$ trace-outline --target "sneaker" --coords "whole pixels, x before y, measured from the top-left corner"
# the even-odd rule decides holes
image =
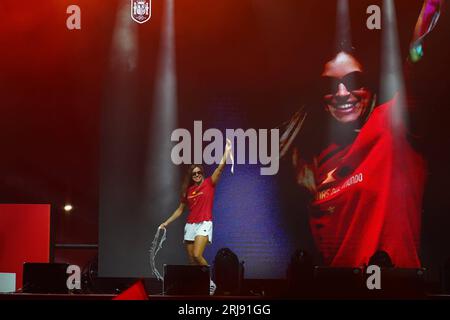
[[[216,285],[211,279],[210,282],[210,295],[214,295],[214,294],[216,290]]]

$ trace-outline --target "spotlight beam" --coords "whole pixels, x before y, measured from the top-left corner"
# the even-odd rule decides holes
[[[351,49],[352,43],[351,29],[350,20],[350,13],[348,0],[337,0],[336,33],[336,48],[348,50]]]
[[[397,94],[397,103],[396,108],[392,108],[392,115],[394,128],[402,123],[407,123],[407,115],[405,111],[405,87],[403,73],[403,64],[400,51],[397,25],[396,12],[394,0],[383,0],[383,15],[382,19],[383,23],[382,32],[381,59],[380,92],[380,97],[381,101],[387,101]]]
[[[150,148],[147,152],[147,172],[146,176],[147,194],[153,194],[152,189],[156,181],[158,185],[158,191],[157,204],[152,204],[154,210],[160,212],[162,218],[172,209],[179,197],[179,188],[178,169],[172,162],[170,157],[171,153],[172,143],[170,139],[172,131],[177,127],[177,87],[176,70],[175,37],[175,27],[174,14],[175,4],[174,0],[165,0],[164,11],[161,34],[161,44],[158,59],[154,94],[153,109],[149,134]]]

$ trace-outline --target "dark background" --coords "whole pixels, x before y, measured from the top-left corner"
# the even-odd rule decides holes
[[[112,93],[126,90],[130,112],[124,132],[140,138],[129,142],[137,149],[141,142],[146,146],[157,68],[157,54],[160,48],[164,1],[153,1],[153,14],[150,22],[135,26],[138,49],[137,68],[132,82],[116,82],[118,73],[112,62],[112,40],[120,1],[34,1],[23,5],[16,1],[0,1],[0,75],[1,115],[0,200],[4,203],[52,203],[54,243],[98,243],[101,182],[102,119],[112,104]],[[233,0],[217,1],[176,1],[175,11],[177,95],[179,127],[191,128],[193,120],[203,119],[204,127],[233,128],[271,128],[285,120],[310,96],[312,78],[321,67],[321,58],[334,41],[335,1],[316,3],[304,1]],[[303,247],[313,251],[304,209],[288,173],[281,172],[279,177],[256,180],[255,168],[237,166],[235,178],[225,174],[215,209],[217,217],[217,244],[207,252],[210,261],[219,245],[231,243],[218,230],[235,230],[236,251],[249,263],[247,274],[256,277],[281,277],[284,273],[284,264],[294,248]],[[444,260],[450,256],[450,225],[448,195],[450,148],[448,125],[449,53],[450,16],[445,10],[436,29],[427,39],[424,59],[414,69],[413,92],[420,106],[424,156],[428,161],[429,172],[424,203],[421,253],[423,264],[437,274]],[[131,197],[133,189],[126,188],[121,206],[129,204],[127,216],[120,221],[132,221],[129,231],[114,239],[111,233],[110,253],[119,241],[125,250],[135,244],[122,269],[111,263],[106,274],[120,276],[149,275],[146,252],[156,227],[177,205],[176,198],[166,211],[149,212],[145,206],[137,207],[136,198]],[[350,1],[353,44],[369,58],[378,56],[380,32],[365,29],[367,6],[381,1]],[[395,1],[403,57],[421,6],[421,1]],[[184,258],[181,243],[182,224],[180,220],[169,232],[169,241],[158,259],[167,263],[182,263]],[[56,260],[83,264],[97,254],[95,250],[59,250],[54,251]],[[70,31],[65,28],[66,7],[75,3],[82,8],[82,30]],[[262,222],[259,234],[246,234],[258,248],[244,248],[241,229],[232,229],[237,220],[243,226]],[[136,165],[147,166],[138,153],[133,153],[127,173],[139,175]],[[225,212],[236,212],[235,207],[227,206],[230,195],[245,215],[226,216]],[[252,221],[255,212],[268,212],[264,221]],[[76,208],[68,214],[61,209],[67,201]],[[266,243],[257,237],[262,234],[271,235]],[[131,228],[146,220],[140,232]],[[239,194],[236,185],[247,186]],[[127,234],[133,234],[133,240],[127,241]],[[258,202],[262,207],[251,207]]]

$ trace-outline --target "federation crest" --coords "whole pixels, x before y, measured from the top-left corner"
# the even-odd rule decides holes
[[[131,16],[134,21],[141,24],[146,22],[150,19],[151,15],[151,0],[131,0]]]

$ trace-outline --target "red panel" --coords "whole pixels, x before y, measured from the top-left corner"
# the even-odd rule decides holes
[[[29,204],[0,204],[0,272],[5,272],[16,273],[16,288],[22,288],[22,271],[24,262],[49,262],[50,230],[50,205],[44,204],[39,204],[35,205]]]
[[[139,280],[129,288],[120,294],[113,298],[113,300],[149,300],[148,295],[146,292],[144,285],[142,281],[143,280]]]

